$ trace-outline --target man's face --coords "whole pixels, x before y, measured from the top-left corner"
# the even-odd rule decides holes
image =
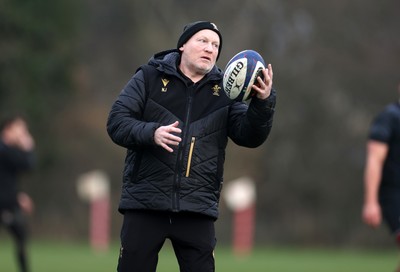
[[[27,129],[26,123],[21,119],[16,119],[16,120],[9,124],[4,130],[2,134],[3,138],[7,143],[11,144],[15,144],[21,136],[26,134],[28,130]]]
[[[219,37],[217,33],[211,30],[206,29],[200,31],[195,34],[180,48],[179,48],[182,52],[181,65],[182,65],[193,73],[198,74],[204,75],[208,73],[213,67],[215,65],[219,50],[220,41]]]

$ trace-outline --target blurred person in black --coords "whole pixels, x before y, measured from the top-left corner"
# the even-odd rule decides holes
[[[19,176],[32,168],[34,161],[33,157],[34,145],[34,140],[29,131],[26,123],[22,117],[18,116],[12,116],[4,119],[0,124],[0,225],[6,228],[14,238],[16,246],[17,261],[21,272],[25,272],[29,271],[26,248],[27,234],[26,214],[33,212],[33,204],[29,196],[25,193],[19,190]]]
[[[384,220],[394,237],[400,249],[400,100],[386,106],[373,120],[369,133],[367,144],[367,152],[364,176],[364,202],[362,214],[363,221],[368,225],[376,229],[381,223]],[[399,98],[400,96],[400,84],[399,86]],[[400,267],[396,270],[400,271]]]

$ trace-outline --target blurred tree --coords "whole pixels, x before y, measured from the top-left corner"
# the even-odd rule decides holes
[[[75,1],[30,0],[26,1],[4,0],[0,2],[0,107],[1,111],[20,109],[27,113],[33,121],[50,121],[47,117],[56,109],[63,106],[66,98],[71,91],[71,69],[73,61],[74,45],[74,35],[77,24],[77,5]]]

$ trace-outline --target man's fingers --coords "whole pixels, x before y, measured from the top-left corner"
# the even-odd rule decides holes
[[[163,143],[162,145],[161,143],[161,147],[168,151],[169,152],[173,152],[173,149],[167,145]]]
[[[174,137],[178,139],[173,139],[165,138],[164,143],[170,145],[179,145],[179,144],[181,140],[179,137]]]
[[[156,143],[169,152],[173,152],[173,150],[170,146],[178,146],[179,144],[182,140],[178,135],[182,132],[180,128],[178,127],[179,125],[179,121],[175,121],[175,122],[167,126],[163,126],[157,129],[155,133],[155,139]]]

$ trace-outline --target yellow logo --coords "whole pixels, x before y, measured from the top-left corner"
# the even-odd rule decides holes
[[[215,23],[211,23],[211,24],[214,28],[215,30],[219,31]]]
[[[215,96],[219,96],[219,92],[221,88],[221,86],[220,88],[217,84],[212,87],[213,95]]]
[[[169,82],[169,80],[164,78],[160,79],[162,80],[163,86],[161,90],[163,92],[167,92],[167,87],[166,87]]]

